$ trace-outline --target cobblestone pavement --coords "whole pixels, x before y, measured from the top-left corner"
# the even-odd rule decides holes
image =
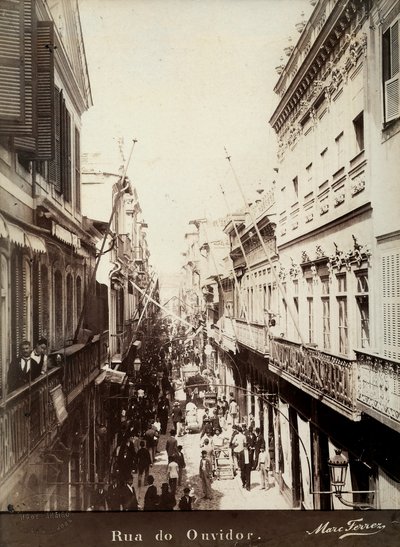
[[[177,504],[183,493],[183,488],[189,483],[193,488],[197,499],[193,507],[194,510],[238,510],[245,509],[254,510],[277,509],[291,509],[284,497],[280,494],[278,486],[274,485],[267,491],[260,488],[259,471],[252,471],[251,478],[251,490],[247,491],[242,486],[239,474],[233,479],[214,480],[212,484],[213,500],[204,500],[201,483],[198,473],[200,457],[200,434],[187,434],[178,438],[178,444],[182,445],[186,463],[186,468],[183,475],[182,485],[178,487],[176,496]],[[162,482],[167,482],[166,476],[167,470],[167,456],[165,451],[166,435],[162,435],[159,440],[158,453],[149,473],[155,477],[155,484],[160,494]],[[147,487],[143,485],[140,489],[135,485],[140,507],[143,507],[144,495]]]

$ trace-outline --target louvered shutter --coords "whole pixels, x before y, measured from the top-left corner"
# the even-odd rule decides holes
[[[382,256],[382,283],[383,327],[383,353],[386,358],[400,360],[400,251],[396,252],[386,253]]]
[[[81,209],[81,193],[80,170],[80,134],[78,128],[75,128],[75,152],[74,156],[75,164],[75,205],[77,210],[80,211]]]
[[[36,126],[36,98],[35,94],[36,66],[36,38],[33,0],[0,1],[0,134],[6,135],[25,136],[29,138],[20,142],[24,149],[31,151],[36,148],[34,138]]]
[[[41,269],[39,263],[36,258],[33,264],[33,310],[33,340],[37,341],[40,337],[42,330],[41,295]]]
[[[399,42],[399,22],[398,20],[390,27],[390,72],[392,77],[384,82],[385,91],[385,121],[388,122],[395,119],[400,116],[400,85],[399,62],[400,53]]]
[[[0,0],[0,132],[2,132],[4,123],[11,122],[18,124],[23,122],[24,112],[23,96],[24,88],[24,35],[23,31],[24,27],[24,5],[23,0],[12,2]]]
[[[64,172],[63,193],[66,201],[71,202],[71,196],[72,192],[71,183],[71,170],[72,166],[71,149],[71,117],[69,113],[64,104],[64,114],[65,124],[63,137],[64,145],[64,151],[63,160],[65,167]]]
[[[22,316],[21,312],[22,298],[22,259],[19,251],[15,249],[12,259],[12,265],[11,278],[13,281],[11,286],[12,332],[11,336],[12,350],[12,358],[14,359],[18,354],[20,344],[22,340]]]
[[[54,152],[54,159],[50,161],[48,165],[49,169],[49,182],[55,185],[57,192],[61,193],[62,189],[61,184],[61,116],[62,92],[58,88],[54,88]]]
[[[55,154],[55,121],[54,102],[55,98],[54,91],[54,55],[53,51],[54,39],[54,26],[52,22],[39,22],[37,30],[38,89],[37,96],[38,131],[37,140],[37,159],[44,160],[50,160],[54,158]]]

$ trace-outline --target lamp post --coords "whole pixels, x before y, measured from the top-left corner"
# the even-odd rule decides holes
[[[134,360],[133,365],[134,366],[135,378],[140,370],[141,366],[141,359],[138,357],[137,356]]]

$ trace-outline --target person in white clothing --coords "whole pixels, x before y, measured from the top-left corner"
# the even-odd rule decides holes
[[[257,468],[260,472],[261,489],[265,489],[268,490],[269,488],[268,473],[270,469],[270,457],[268,452],[262,447],[259,452]]]

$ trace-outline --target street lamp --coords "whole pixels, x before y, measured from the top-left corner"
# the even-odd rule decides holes
[[[334,491],[337,497],[341,497],[343,487],[344,487],[346,480],[348,464],[348,460],[343,456],[340,449],[336,449],[335,452],[335,456],[334,456],[328,460],[328,464],[330,475],[331,483],[334,489]]]
[[[135,373],[135,375],[140,371],[141,365],[141,359],[138,357],[137,356],[134,360],[133,364]]]

